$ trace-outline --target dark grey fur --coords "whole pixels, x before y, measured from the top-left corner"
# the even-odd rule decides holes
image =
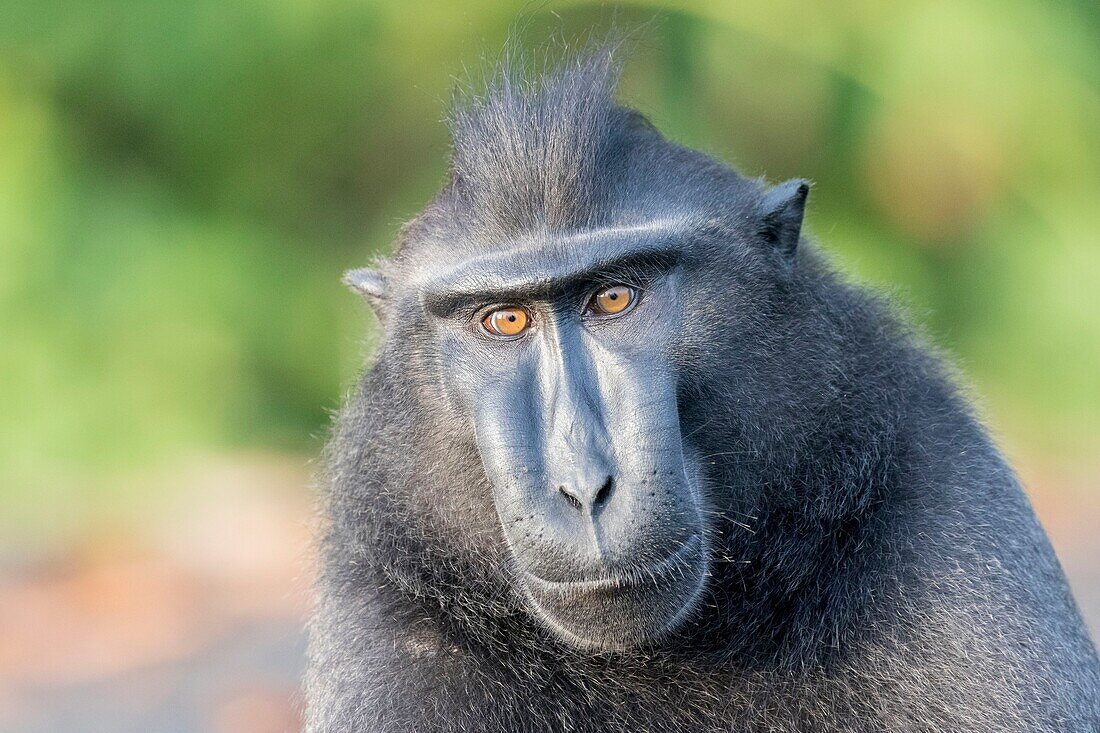
[[[602,51],[529,83],[502,73],[486,94],[455,112],[452,179],[424,212],[405,227],[397,250],[379,273],[352,274],[349,280],[379,306],[385,330],[374,361],[343,411],[329,447],[326,536],[307,690],[309,731],[1035,731],[1100,732],[1100,665],[1053,552],[1012,472],[936,358],[878,299],[838,279],[804,238],[793,252],[775,246],[792,220],[796,242],[805,189],[793,184],[774,193],[703,155],[666,142],[639,114],[612,104],[616,64]],[[522,597],[469,420],[445,393],[437,326],[422,305],[420,286],[439,273],[485,253],[506,252],[512,240],[534,233],[546,239],[587,228],[632,225],[660,219],[678,222],[684,309],[691,317],[673,351],[682,435],[703,477],[711,555],[710,578],[689,619],[666,636],[624,649],[581,649],[551,632]],[[799,208],[794,219],[781,215],[786,201]]]

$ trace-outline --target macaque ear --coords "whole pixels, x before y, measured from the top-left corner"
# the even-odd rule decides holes
[[[379,317],[383,315],[387,298],[387,280],[383,274],[370,268],[360,268],[347,271],[344,275],[342,281],[355,292],[364,297]]]
[[[793,260],[799,240],[807,196],[810,186],[807,181],[800,179],[793,179],[777,185],[766,192],[760,205],[760,233],[786,260]]]

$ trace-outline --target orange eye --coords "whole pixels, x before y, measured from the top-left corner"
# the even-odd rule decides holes
[[[513,337],[521,335],[528,328],[530,319],[526,310],[522,308],[512,306],[497,309],[489,313],[481,322],[483,328],[491,335],[499,337]]]
[[[592,299],[589,306],[590,310],[600,315],[617,315],[623,313],[635,302],[638,293],[632,288],[625,285],[614,285],[597,292]]]

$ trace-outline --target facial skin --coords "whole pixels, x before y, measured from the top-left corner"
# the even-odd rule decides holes
[[[602,239],[598,247],[583,248],[562,239],[525,242],[520,250],[463,265],[458,272],[448,272],[425,287],[423,300],[438,327],[447,392],[470,419],[518,580],[534,612],[555,632],[580,646],[620,647],[666,633],[688,614],[706,579],[708,562],[699,480],[685,456],[677,409],[677,375],[672,356],[685,318],[678,288],[678,251],[610,231],[583,235]],[[600,252],[600,257],[577,256],[585,251]]]

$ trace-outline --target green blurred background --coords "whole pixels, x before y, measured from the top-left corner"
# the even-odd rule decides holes
[[[317,453],[333,410],[358,370],[373,322],[338,282],[341,272],[388,248],[400,223],[417,212],[443,179],[449,142],[443,123],[451,88],[493,57],[510,34],[529,47],[556,35],[575,39],[613,23],[636,30],[620,96],[674,139],[707,150],[753,175],[813,179],[808,228],[854,277],[891,292],[958,364],[1032,493],[1082,596],[1097,597],[1093,536],[1100,525],[1100,20],[1096,1],[980,0],[821,3],[809,0],[642,2],[612,8],[586,2],[388,2],[365,0],[197,0],[191,2],[4,0],[0,12],[0,560],[22,583],[73,579],[104,553],[143,561],[171,526],[188,526],[169,556],[184,564],[230,535],[249,540],[246,516],[289,505],[280,527],[309,522],[309,459]],[[116,549],[125,536],[142,537],[129,552]],[[284,539],[275,528],[271,548],[306,540]]]

